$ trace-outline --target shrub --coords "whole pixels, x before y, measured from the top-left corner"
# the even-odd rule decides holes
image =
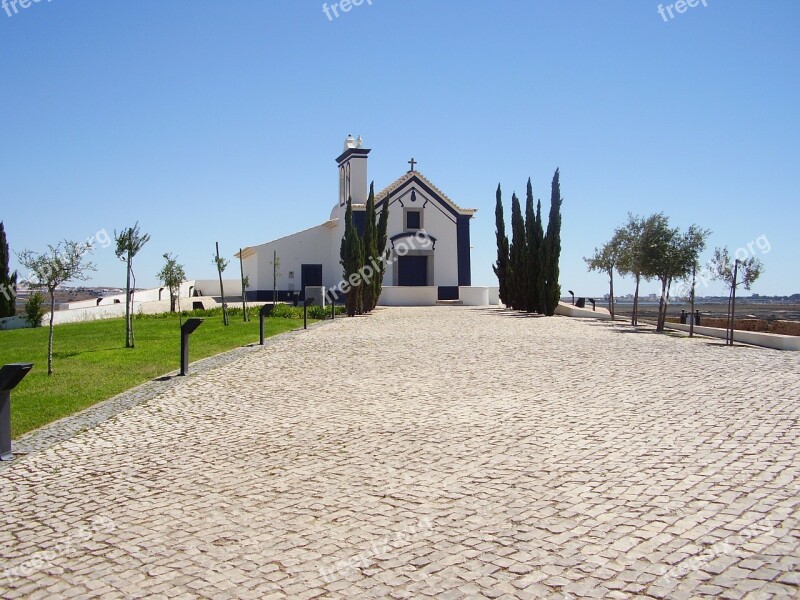
[[[303,306],[296,307],[290,304],[279,303],[272,308],[267,317],[294,319],[303,319]],[[210,309],[200,309],[189,311],[181,311],[182,317],[217,317],[222,315],[222,307],[217,307]],[[318,320],[329,319],[331,312],[330,305],[324,308],[318,305],[313,305],[308,308],[308,318]],[[145,314],[139,313],[135,315],[135,319],[161,319],[168,318],[175,313],[166,312],[155,314]],[[257,320],[262,306],[248,306],[248,313],[251,318]],[[228,307],[228,316],[241,318],[242,312],[241,307]],[[337,315],[345,313],[345,307],[337,304],[336,311]]]
[[[303,317],[302,307],[296,307],[286,304],[276,304],[273,308],[270,314],[271,317],[280,318],[293,318],[298,319]]]
[[[33,328],[41,327],[45,312],[43,307],[45,300],[44,296],[39,292],[37,291],[30,295],[24,307],[25,313],[25,319],[29,324]]]

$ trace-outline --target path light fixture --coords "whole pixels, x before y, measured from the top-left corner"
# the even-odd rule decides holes
[[[20,383],[33,367],[33,363],[14,363],[4,365],[0,370],[0,460],[5,461],[10,461],[13,457],[11,443],[11,405],[10,392]]]
[[[181,325],[181,367],[180,376],[187,376],[189,369],[189,337],[205,320],[201,318],[189,318]]]

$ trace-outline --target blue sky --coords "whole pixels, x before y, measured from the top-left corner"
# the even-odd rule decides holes
[[[762,294],[800,293],[797,240],[800,186],[800,4],[792,0],[756,1],[708,0],[664,22],[655,1],[601,2],[371,0],[329,21],[317,0],[127,2],[54,0],[32,4],[9,17],[0,9],[0,89],[4,101],[0,125],[0,212],[13,250],[40,250],[61,239],[81,239],[138,222],[153,237],[134,263],[139,285],[155,285],[164,252],[176,252],[192,278],[212,277],[215,240],[230,259],[240,246],[254,245],[323,222],[337,198],[336,158],[347,134],[362,135],[370,154],[369,175],[380,189],[404,173],[412,156],[419,161],[418,169],[461,206],[480,209],[472,224],[473,284],[494,285],[494,191],[500,181],[508,211],[512,190],[522,195],[529,176],[547,212],[552,172],[561,167],[563,199],[561,287],[589,295],[607,292],[606,278],[586,271],[582,258],[608,239],[629,211],[641,214],[663,211],[682,229],[694,223],[714,230],[709,246],[742,247],[765,235],[771,251],[755,251],[767,269],[751,291]],[[125,272],[111,248],[96,248],[94,284],[123,286]],[[632,283],[620,281],[618,291],[632,291]],[[716,283],[700,293],[721,293]]]

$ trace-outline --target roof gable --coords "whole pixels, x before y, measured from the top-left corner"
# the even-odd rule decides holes
[[[433,183],[418,171],[409,171],[375,195],[376,208],[378,204],[384,204],[386,200],[391,198],[394,193],[412,182],[416,183],[423,189],[433,197],[438,200],[452,213],[458,215],[472,215],[476,213],[478,209],[468,209],[460,207],[448,197]]]

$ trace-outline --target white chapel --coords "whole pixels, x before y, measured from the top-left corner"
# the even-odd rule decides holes
[[[389,207],[387,247],[390,251],[379,305],[431,305],[440,302],[456,302],[471,305],[497,304],[496,288],[471,288],[470,241],[470,224],[476,209],[461,208],[415,168],[416,163],[412,158],[409,171],[374,196],[377,214]],[[338,170],[338,197],[328,219],[319,225],[260,245],[244,248],[241,253],[245,276],[249,277],[248,297],[253,301],[271,300],[273,292],[273,261],[276,256],[279,263],[276,284],[279,300],[286,301],[298,296],[302,298],[306,286],[323,286],[329,290],[340,285],[344,273],[340,261],[340,244],[343,236],[347,198],[352,197],[353,222],[362,234],[368,193],[367,163],[370,149],[364,148],[361,137],[347,136],[343,151],[336,159]]]

